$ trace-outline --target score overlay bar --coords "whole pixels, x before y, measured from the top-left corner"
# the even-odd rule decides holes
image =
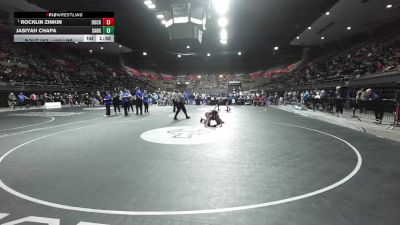
[[[53,35],[45,34],[47,35],[33,34],[14,34],[14,42],[36,42],[36,43],[40,42],[44,43],[45,42],[114,42],[114,35],[93,35],[79,34]]]
[[[14,12],[14,42],[114,42],[115,23],[114,12]]]

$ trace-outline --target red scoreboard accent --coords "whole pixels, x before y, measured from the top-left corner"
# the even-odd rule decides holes
[[[102,25],[105,26],[114,26],[115,20],[114,22],[114,18],[102,18]]]

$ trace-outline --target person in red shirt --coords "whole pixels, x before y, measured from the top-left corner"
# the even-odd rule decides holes
[[[37,105],[37,97],[33,92],[30,96],[30,101],[31,105],[36,107]]]

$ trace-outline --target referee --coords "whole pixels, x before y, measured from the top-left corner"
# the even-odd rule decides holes
[[[181,91],[179,89],[175,95],[176,97],[175,101],[176,99],[176,104],[177,110],[175,115],[174,120],[178,120],[177,117],[177,116],[181,110],[182,110],[186,117],[186,119],[192,118],[188,116],[187,113],[185,106],[185,100],[183,95]]]

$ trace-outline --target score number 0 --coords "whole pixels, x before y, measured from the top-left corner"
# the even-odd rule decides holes
[[[115,23],[114,18],[103,18],[102,20],[103,24],[101,25],[106,26],[114,26]]]

